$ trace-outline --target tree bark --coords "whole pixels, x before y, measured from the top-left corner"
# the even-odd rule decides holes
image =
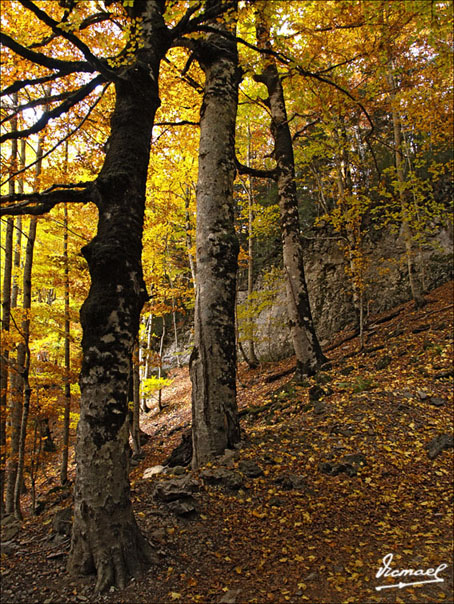
[[[60,472],[60,482],[63,486],[67,481],[69,442],[70,418],[71,399],[70,364],[70,338],[71,334],[70,315],[69,267],[68,250],[68,209],[65,203],[64,210],[64,235],[63,250],[64,272],[64,314],[65,318],[64,325],[65,340],[64,351],[64,362],[65,366],[64,385],[64,402],[63,439],[63,445],[62,460]]]
[[[197,273],[194,346],[190,361],[192,388],[193,467],[197,468],[239,441],[240,431],[237,413],[236,391],[235,301],[238,251],[238,243],[234,228],[233,198],[235,121],[236,117],[239,76],[236,42],[214,33],[197,46],[196,56],[205,74],[205,85],[200,120],[200,139],[197,196],[196,257]],[[211,24],[221,30],[228,30],[224,21]],[[216,0],[210,0],[206,4],[207,10]]]
[[[283,259],[286,278],[288,311],[292,340],[297,360],[296,379],[315,374],[322,364],[326,362],[316,335],[312,317],[304,271],[304,255],[301,237],[295,179],[293,144],[288,122],[284,94],[278,70],[273,58],[265,59],[265,68],[262,74],[255,76],[256,80],[266,85],[269,97],[267,101],[271,115],[271,129],[275,144],[274,154],[277,165],[277,181],[283,245]],[[265,48],[269,48],[269,29],[261,13],[256,10],[256,24],[257,38],[260,45]]]
[[[97,181],[96,203],[99,213],[97,235],[82,251],[88,263],[91,279],[89,294],[81,309],[83,359],[80,377],[81,409],[77,433],[76,460],[77,464],[73,529],[68,568],[71,573],[97,573],[96,591],[103,591],[113,584],[124,587],[128,576],[138,573],[142,566],[153,560],[153,551],[139,530],[131,507],[128,471],[129,441],[128,393],[131,354],[138,331],[141,310],[147,295],[142,273],[141,254],[147,173],[154,116],[160,102],[158,88],[159,64],[169,45],[169,36],[162,17],[164,3],[156,0],[134,4],[135,17],[142,17],[143,47],[137,53],[136,61],[122,70],[115,82],[116,100],[111,122],[111,133],[104,164]]]
[[[24,316],[21,326],[21,333],[23,340],[19,345],[18,358],[18,369],[22,383],[23,395],[22,415],[21,419],[18,446],[18,458],[14,489],[14,513],[17,518],[22,519],[22,514],[20,506],[20,497],[22,489],[24,475],[25,450],[27,427],[30,406],[31,392],[29,381],[30,357],[29,341],[30,337],[30,317],[29,312],[31,308],[32,273],[34,246],[36,237],[37,221],[37,217],[31,217],[25,255],[25,260],[23,280],[23,304]]]

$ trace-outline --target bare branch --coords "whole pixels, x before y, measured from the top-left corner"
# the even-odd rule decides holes
[[[57,79],[63,77],[67,75],[66,73],[57,73],[53,74],[34,79],[26,79],[15,82],[0,92],[0,97],[10,95],[20,90],[29,86],[44,84]]]
[[[105,81],[104,75],[97,75],[91,82],[75,91],[73,94],[57,107],[43,114],[41,118],[34,124],[30,127],[24,130],[14,131],[8,132],[1,136],[0,137],[0,142],[7,140],[26,137],[42,130],[48,123],[52,119],[58,117],[69,110],[70,108],[78,103],[88,96],[96,87]]]
[[[262,170],[249,167],[243,164],[235,157],[235,166],[239,174],[246,174],[258,178],[276,178],[277,174],[277,167],[270,170]]]
[[[19,194],[0,196],[0,216],[7,215],[39,215],[44,214],[51,210],[54,206],[60,203],[85,203],[92,201],[96,187],[96,181],[67,185],[63,184],[59,185],[55,185],[46,191],[39,193]]]
[[[68,61],[51,58],[44,54],[33,51],[23,46],[6,34],[0,31],[0,43],[9,48],[18,55],[34,63],[53,70],[58,70],[63,73],[67,74],[77,72],[83,72],[92,73],[94,70],[92,66],[86,61]]]
[[[30,0],[18,0],[23,6],[31,11],[57,35],[62,36],[70,42],[80,50],[89,64],[93,67],[93,69],[104,75],[105,79],[115,79],[115,72],[110,69],[105,62],[96,57],[90,50],[87,45],[71,32],[66,31],[59,27],[59,23],[53,19],[37,6]]]
[[[89,109],[87,113],[77,126],[70,131],[61,139],[50,149],[39,158],[29,164],[20,170],[12,174],[4,181],[0,185],[1,186],[5,185],[13,178],[26,171],[35,165],[40,161],[52,153],[64,142],[70,138],[73,134],[79,130],[88,119],[92,112],[98,104],[102,98],[106,90],[111,83],[109,81],[104,87],[102,92],[91,107]]]
[[[71,96],[74,91],[70,90],[57,95],[47,97],[43,97],[30,101],[15,108],[13,112],[0,121],[0,124],[3,124],[14,118],[16,116],[23,111],[39,106],[46,105],[50,103],[58,101],[63,100]]]
[[[174,122],[170,121],[167,121],[157,122],[153,125],[158,126],[183,126],[187,125],[196,126],[200,126],[200,122],[196,122],[188,120],[183,120]]]

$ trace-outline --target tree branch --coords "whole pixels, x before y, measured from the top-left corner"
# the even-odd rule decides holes
[[[235,157],[235,166],[239,174],[244,174],[252,176],[258,178],[276,178],[277,174],[277,167],[269,170],[264,170],[252,168],[247,166],[243,164]]]
[[[98,75],[90,82],[76,91],[59,106],[49,111],[44,113],[40,119],[28,129],[8,132],[0,136],[0,143],[6,140],[22,138],[41,131],[48,123],[52,119],[58,117],[69,110],[73,106],[81,101],[85,98],[99,85],[104,82],[105,79],[103,75]]]
[[[100,101],[111,82],[108,82],[104,87],[102,92],[91,107],[89,109],[87,113],[77,126],[61,139],[50,149],[39,158],[29,164],[23,168],[10,175],[6,180],[0,183],[0,187],[5,185],[13,178],[24,172],[35,165],[40,161],[52,153],[64,142],[68,139],[76,132],[80,129],[87,120],[93,111]]]
[[[0,97],[10,95],[30,85],[37,85],[44,84],[57,79],[60,77],[64,77],[67,73],[57,73],[53,74],[34,79],[26,79],[15,82],[0,92]]]
[[[96,186],[96,181],[87,182],[68,185],[62,184],[54,185],[49,189],[41,193],[19,194],[0,196],[0,216],[7,215],[39,215],[44,214],[51,210],[54,206],[60,203],[86,203],[92,200]]]
[[[37,6],[30,0],[18,0],[21,4],[32,12],[56,34],[65,38],[80,50],[86,59],[87,63],[91,65],[93,69],[104,75],[105,79],[109,80],[113,80],[116,76],[115,72],[108,68],[107,64],[95,56],[90,50],[87,45],[71,32],[66,31],[59,27],[59,23],[53,19]]]
[[[21,112],[35,107],[44,105],[59,101],[66,99],[71,96],[74,91],[70,90],[57,95],[35,99],[29,102],[16,107],[12,113],[8,115],[0,121],[0,124],[3,124],[7,122],[12,119]]]
[[[44,54],[33,51],[23,46],[6,34],[0,31],[0,43],[9,48],[18,55],[34,63],[53,70],[58,70],[66,74],[77,72],[83,72],[92,73],[94,70],[92,66],[86,61],[68,61],[51,58]]]

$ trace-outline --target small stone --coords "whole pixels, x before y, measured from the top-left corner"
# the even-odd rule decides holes
[[[435,459],[443,450],[454,447],[454,438],[452,434],[440,434],[425,445],[428,450],[428,455],[430,459]]]
[[[242,460],[239,464],[240,471],[250,478],[254,478],[263,475],[263,471],[261,467],[257,463],[252,460]]]
[[[429,394],[423,391],[417,391],[417,395],[420,400],[423,401],[429,398]]]
[[[196,502],[192,497],[187,497],[180,500],[173,501],[168,504],[168,507],[170,511],[179,516],[186,517],[195,515],[197,513]]]
[[[239,589],[231,589],[233,590],[229,590],[220,598],[219,603],[220,604],[236,604],[240,591]]]
[[[230,465],[234,460],[238,458],[238,451],[230,449],[226,449],[223,454],[219,459],[219,464],[222,465]]]
[[[243,476],[238,472],[221,468],[215,469],[206,469],[201,472],[200,477],[208,484],[224,486],[233,490],[239,489],[243,484]]]
[[[164,471],[165,467],[161,465],[158,465],[145,469],[143,476],[143,479],[148,479],[155,475],[162,473]]]
[[[375,369],[378,370],[382,370],[389,366],[392,360],[392,359],[389,355],[385,355],[379,359],[375,364]]]
[[[428,403],[434,406],[439,407],[444,406],[446,401],[438,397],[431,397],[428,401]]]
[[[326,394],[325,390],[318,385],[313,385],[309,390],[309,401],[314,402],[318,401],[325,396],[326,396]]]
[[[164,542],[166,537],[166,533],[165,529],[161,528],[159,528],[151,533],[151,539],[160,543]]]
[[[343,457],[341,461],[344,463],[356,466],[366,465],[367,461],[365,456],[361,453],[358,453],[354,454],[350,454]]]
[[[186,468],[182,466],[176,466],[172,468],[172,473],[175,475],[182,475],[186,473]]]

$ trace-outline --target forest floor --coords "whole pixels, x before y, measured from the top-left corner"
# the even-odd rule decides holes
[[[160,562],[120,591],[114,589],[102,596],[95,595],[93,578],[75,579],[64,574],[69,539],[55,534],[55,511],[70,503],[54,492],[40,517],[28,516],[2,555],[2,604],[20,603],[60,604],[78,602],[121,604],[219,603],[223,604],[306,602],[324,604],[379,602],[453,602],[452,555],[452,483],[453,283],[449,283],[427,294],[427,305],[417,310],[411,301],[375,318],[364,349],[359,351],[359,341],[346,332],[337,335],[326,352],[333,366],[304,385],[291,383],[291,375],[280,375],[294,366],[294,359],[264,364],[254,371],[240,366],[238,391],[243,437],[241,449],[218,470],[216,464],[191,476],[197,489],[192,500],[198,511],[182,518],[168,509],[173,507],[153,496],[155,484],[176,479],[162,474],[143,479],[145,469],[162,463],[179,442],[184,428],[190,425],[190,384],[186,367],[174,372],[174,382],[164,392],[165,408],[160,414],[152,410],[143,420],[142,429],[152,436],[144,447],[144,458],[131,473],[133,505],[142,531],[156,547]],[[392,570],[419,569],[418,575],[398,577],[376,575],[388,554]],[[177,479],[185,481],[189,471],[180,469]],[[436,574],[421,574],[441,566]]]

